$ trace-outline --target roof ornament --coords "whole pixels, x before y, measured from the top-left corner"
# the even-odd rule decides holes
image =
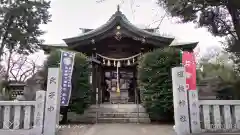
[[[141,42],[144,43],[146,42],[145,38],[142,38]]]
[[[122,38],[122,36],[121,31],[120,33],[119,31],[115,33],[115,40],[116,38],[119,42]]]
[[[117,12],[120,12],[120,5],[118,3],[117,8]]]
[[[91,41],[92,44],[95,44],[95,40],[93,38]]]

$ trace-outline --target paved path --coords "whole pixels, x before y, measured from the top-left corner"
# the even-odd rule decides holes
[[[58,134],[59,135],[175,135],[175,134],[172,128],[174,126],[170,125],[162,125],[142,124],[95,124],[93,125],[75,125],[64,127],[61,128]]]

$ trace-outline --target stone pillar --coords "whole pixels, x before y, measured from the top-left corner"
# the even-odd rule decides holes
[[[47,88],[46,97],[45,113],[44,124],[44,135],[55,135],[57,131],[57,127],[59,123],[60,105],[60,96],[61,90],[60,92],[61,82],[61,73],[59,68],[50,68],[49,67],[48,72]]]
[[[44,109],[46,96],[46,92],[42,90],[43,91],[37,91],[36,94],[36,103],[35,108],[34,123],[35,133],[38,134],[42,134],[43,130],[44,114]]]
[[[186,88],[186,76],[184,67],[175,67],[173,68],[172,69],[172,76],[173,94],[174,112],[175,126],[175,130],[177,134],[178,135],[186,135],[190,134],[189,114],[188,107],[188,96]]]
[[[188,90],[188,93],[189,107],[191,128],[191,133],[201,133],[200,122],[200,111],[198,101],[198,91],[196,90]]]

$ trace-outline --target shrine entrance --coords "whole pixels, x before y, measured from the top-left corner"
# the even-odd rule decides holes
[[[139,28],[132,24],[120,10],[118,5],[117,10],[110,18],[107,22],[98,28],[94,29],[85,28],[81,28],[82,33],[79,35],[74,37],[63,39],[66,45],[62,46],[42,46],[45,52],[49,52],[54,48],[67,48],[65,49],[84,53],[88,57],[89,81],[90,86],[89,91],[89,96],[91,100],[91,104],[87,111],[91,117],[86,116],[86,121],[107,122],[128,122],[149,123],[150,119],[146,113],[146,109],[140,103],[140,91],[137,86],[137,72],[138,58],[144,54],[159,48],[170,47],[174,39],[175,38],[165,37],[161,36],[154,28]],[[194,43],[184,44],[184,48],[192,50]],[[179,44],[175,47],[183,48],[183,45]],[[91,116],[97,116],[95,118]]]
[[[136,66],[134,65],[132,66],[124,67],[120,67],[118,73],[117,71],[117,67],[110,67],[104,66],[103,68],[102,77],[103,75],[102,83],[103,87],[102,85],[102,103],[109,103],[114,104],[119,103],[123,104],[136,103],[136,101],[139,91],[137,90],[136,77]],[[120,92],[117,91],[117,86],[119,82],[119,84]]]
[[[140,104],[139,90],[137,86],[137,62],[139,57],[143,54],[158,48],[162,48],[166,47],[170,45],[174,39],[172,38],[163,37],[155,32],[155,29],[139,28],[133,25],[119,9],[119,6],[116,11],[105,24],[96,29],[81,28],[83,33],[79,36],[63,39],[68,47],[65,48],[83,53],[89,57],[90,66],[90,82],[91,104]]]

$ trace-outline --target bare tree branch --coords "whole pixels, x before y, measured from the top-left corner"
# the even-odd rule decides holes
[[[25,80],[27,77],[28,73],[32,71],[32,69],[29,69],[25,71],[20,75],[18,80],[21,81],[27,81]],[[22,79],[23,78],[25,79]]]
[[[39,57],[38,57],[34,60],[29,58],[29,57],[25,55],[21,55],[14,54],[10,55],[9,55],[7,59],[9,60],[8,63],[8,79],[6,80],[21,81],[25,81],[32,76],[39,70],[41,66],[37,65],[36,62],[37,62]]]

